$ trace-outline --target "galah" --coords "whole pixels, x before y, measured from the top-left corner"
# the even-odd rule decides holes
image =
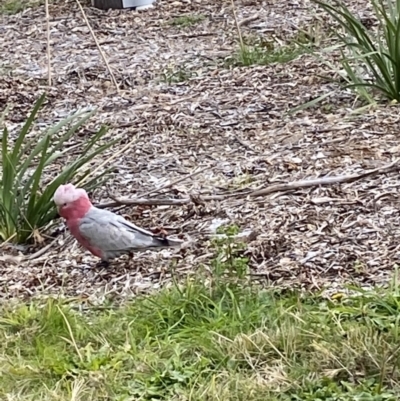
[[[72,184],[60,185],[55,192],[53,199],[58,209],[60,216],[64,218],[71,233],[83,247],[87,249],[94,255],[100,258],[99,266],[109,266],[109,260],[119,257],[124,254],[130,254],[134,251],[140,251],[180,246],[183,241],[179,240],[171,239],[156,235],[137,226],[128,221],[121,216],[107,210],[96,208],[91,202],[86,191],[81,188],[77,188]]]

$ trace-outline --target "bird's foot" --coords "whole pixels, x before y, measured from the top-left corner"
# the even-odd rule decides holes
[[[101,260],[103,261],[101,261],[96,264],[96,268],[108,268],[110,265],[111,264],[107,261]]]
[[[154,235],[160,236],[160,237],[165,239],[168,235],[168,232],[162,227],[155,227],[155,228],[151,230]]]

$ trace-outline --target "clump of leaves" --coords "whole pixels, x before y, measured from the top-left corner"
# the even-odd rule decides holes
[[[15,140],[12,147],[10,143],[10,134],[4,123],[5,112],[0,119],[0,125],[4,125],[2,132],[1,145],[0,202],[0,239],[20,243],[26,242],[35,231],[46,226],[57,214],[52,198],[58,186],[70,181],[78,182],[88,177],[92,171],[89,167],[85,171],[81,170],[97,156],[113,145],[118,139],[100,145],[99,142],[107,130],[104,126],[84,144],[80,153],[67,163],[53,179],[44,186],[43,182],[44,174],[53,168],[55,161],[69,151],[71,147],[64,146],[72,138],[77,130],[94,114],[96,110],[90,111],[77,112],[44,131],[30,132],[33,126],[35,118],[45,99],[43,94],[35,104],[31,113],[18,133],[14,136]],[[84,187],[89,190],[105,182],[111,169],[108,169],[88,179]]]

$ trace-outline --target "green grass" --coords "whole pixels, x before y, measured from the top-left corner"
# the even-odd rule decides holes
[[[228,66],[242,66],[263,65],[267,65],[277,63],[286,63],[296,58],[305,52],[299,47],[294,45],[280,46],[282,47],[266,46],[263,44],[259,44],[242,44],[233,55],[225,60],[225,64]]]
[[[39,5],[44,3],[44,1],[42,0],[1,0],[0,3],[0,14],[9,14],[7,15],[15,14],[27,8]]]
[[[2,305],[0,314],[0,400],[119,400],[183,400],[310,401],[397,400],[400,389],[399,357],[400,339],[400,292],[395,284],[389,289],[366,292],[358,290],[354,296],[328,300],[317,295],[263,290],[252,285],[246,280],[247,263],[240,255],[240,249],[230,243],[220,243],[212,268],[212,278],[204,271],[194,278],[147,296],[141,296],[122,305],[109,304],[100,308],[79,308],[77,301],[54,300]]]
[[[367,293],[335,303],[313,296],[303,297],[295,293],[283,295],[272,291],[257,291],[251,288],[211,293],[209,286],[189,281],[183,286],[166,289],[147,298],[140,298],[123,306],[78,312],[64,302],[49,300],[44,304],[32,303],[15,307],[2,306],[0,328],[0,399],[27,400],[70,400],[75,393],[74,400],[150,400],[154,399],[177,400],[355,400],[395,400],[400,389],[399,358],[399,294],[383,293]]]
[[[200,15],[185,15],[174,18],[168,21],[168,24],[172,26],[180,27],[184,28],[185,27],[190,27],[197,24],[201,22],[205,19],[204,15],[198,14]]]
[[[241,66],[264,65],[279,63],[283,64],[289,62],[303,54],[310,51],[314,47],[318,45],[318,36],[319,28],[316,26],[310,26],[306,30],[302,29],[293,37],[285,39],[285,44],[275,41],[267,40],[257,35],[238,36],[238,46],[233,54],[225,59],[224,63],[226,67],[235,66]]]

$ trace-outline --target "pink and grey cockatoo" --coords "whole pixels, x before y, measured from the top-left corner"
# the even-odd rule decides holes
[[[71,184],[66,184],[59,187],[55,192],[53,199],[58,209],[60,216],[64,218],[71,233],[83,247],[87,249],[94,255],[102,259],[98,266],[109,266],[109,260],[119,257],[124,254],[129,254],[135,251],[140,251],[180,246],[183,241],[164,238],[136,226],[122,217],[110,211],[97,208],[93,206],[85,190],[81,188],[77,188]]]

